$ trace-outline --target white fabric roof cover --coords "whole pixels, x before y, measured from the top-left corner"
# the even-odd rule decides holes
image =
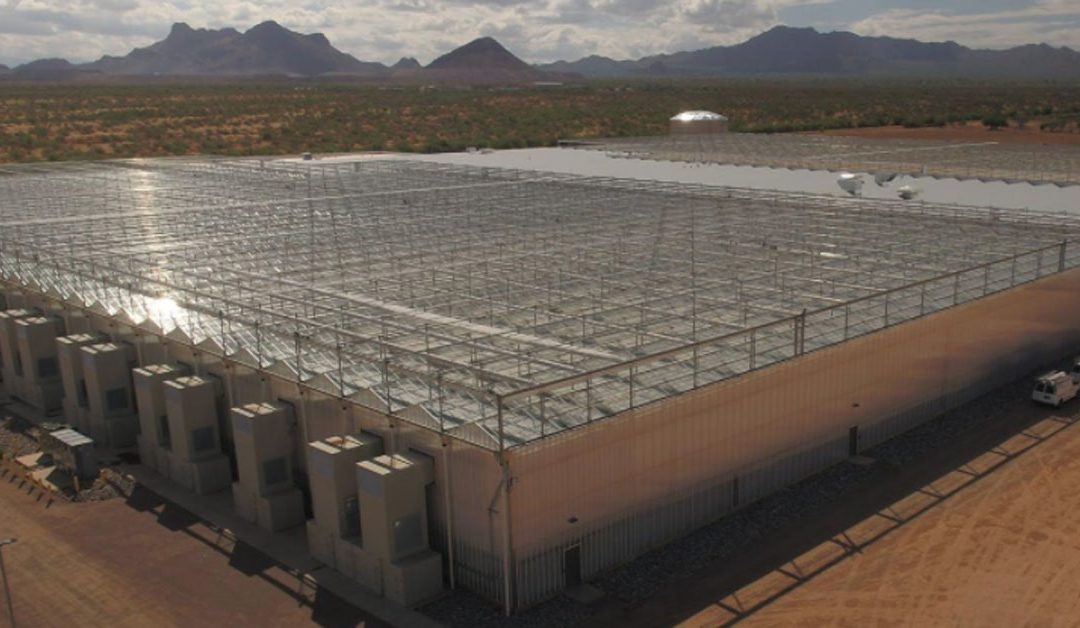
[[[711,121],[727,121],[728,117],[713,112],[701,110],[692,110],[680,113],[670,119],[671,121],[680,122]]]

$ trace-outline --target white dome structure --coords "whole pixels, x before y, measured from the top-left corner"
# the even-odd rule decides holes
[[[706,134],[723,133],[728,130],[728,118],[718,113],[702,110],[692,110],[679,113],[670,119],[670,133],[675,134]]]
[[[687,122],[704,121],[727,121],[728,118],[720,114],[714,112],[701,110],[692,110],[682,112],[671,118],[671,121]]]

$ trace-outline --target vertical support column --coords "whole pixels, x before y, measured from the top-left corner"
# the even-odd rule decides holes
[[[511,616],[513,609],[513,583],[514,575],[513,571],[512,540],[512,521],[510,509],[510,494],[512,478],[505,451],[500,451],[500,461],[503,473],[502,489],[503,493],[503,568],[504,590],[504,615]]]
[[[749,341],[750,339],[749,362],[749,370],[754,370],[756,366],[756,328],[750,331]]]
[[[698,388],[699,384],[699,347],[695,344],[693,351],[693,387],[694,389]]]
[[[456,589],[456,572],[454,538],[454,521],[452,479],[452,474],[450,460],[450,451],[452,440],[444,436],[442,440],[442,458],[444,474],[444,506],[446,525],[446,536],[449,584],[451,590]]]
[[[591,378],[586,381],[586,406],[587,422],[591,422],[592,414],[592,405],[591,382]]]
[[[505,447],[504,422],[503,411],[503,398],[499,395],[495,395],[492,391],[496,405],[496,411],[498,435],[498,442],[500,454],[504,451]]]
[[[796,357],[802,355],[805,350],[805,333],[806,309],[804,308],[802,312],[793,319],[793,329],[794,340],[793,355]]]

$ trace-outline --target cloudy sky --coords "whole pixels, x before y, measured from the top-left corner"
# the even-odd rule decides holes
[[[0,0],[0,62],[10,65],[36,58],[59,56],[75,61],[93,60],[104,54],[122,54],[165,37],[172,22],[183,21],[195,27],[218,28],[231,25],[243,30],[270,18],[293,30],[325,33],[337,47],[363,60],[392,62],[404,55],[416,56],[424,64],[439,54],[481,35],[492,35],[524,59],[535,62],[577,58],[591,54],[623,58],[736,43],[778,24],[932,40],[954,40],[970,46],[997,48],[1041,42],[1080,49],[1080,0]]]

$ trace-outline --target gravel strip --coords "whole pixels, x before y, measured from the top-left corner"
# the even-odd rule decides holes
[[[133,478],[124,475],[110,467],[114,464],[120,464],[120,460],[115,461],[101,461],[101,472],[89,486],[84,487],[76,494],[72,489],[57,494],[58,497],[71,501],[82,502],[92,502],[130,496],[136,483]],[[12,458],[34,453],[40,450],[39,441],[43,429],[23,418],[6,411],[0,423],[0,452]]]
[[[38,451],[37,430],[29,421],[5,412],[0,420],[0,451],[5,455],[13,458],[33,453]]]
[[[133,478],[110,468],[103,468],[100,475],[95,479],[92,485],[79,492],[73,501],[87,502],[103,501],[120,497],[126,498],[131,495],[137,483]]]

